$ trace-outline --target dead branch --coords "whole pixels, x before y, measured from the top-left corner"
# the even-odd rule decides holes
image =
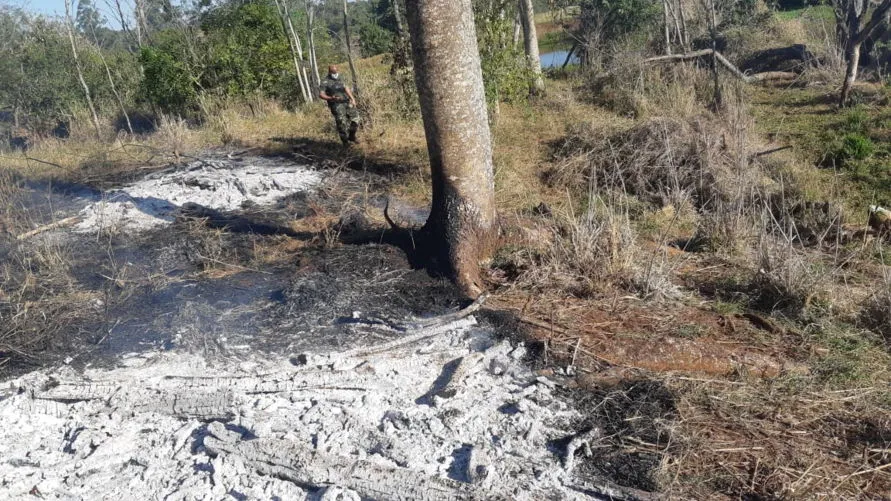
[[[81,220],[79,216],[75,216],[63,219],[62,219],[21,234],[16,237],[18,241],[23,241],[41,233],[64,227],[71,226],[78,223]]]
[[[649,58],[644,60],[645,63],[678,62],[714,55],[715,59],[731,73],[745,83],[754,83],[763,81],[783,79],[793,79],[799,76],[791,72],[766,72],[748,75],[741,71],[720,53],[711,49],[704,49],[698,51],[682,54],[666,55]]]

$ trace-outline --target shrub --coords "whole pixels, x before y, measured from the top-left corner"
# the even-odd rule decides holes
[[[850,132],[833,142],[830,152],[827,158],[831,163],[840,166],[850,167],[853,163],[865,160],[871,157],[875,150],[874,144],[870,138],[858,132]]]

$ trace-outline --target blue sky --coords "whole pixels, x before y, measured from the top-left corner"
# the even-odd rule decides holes
[[[63,0],[21,0],[19,1],[9,2],[14,4],[19,5],[31,11],[49,15],[64,15],[64,4]]]
[[[29,11],[50,16],[64,16],[64,0],[0,0],[0,4],[4,3],[21,7]],[[119,27],[120,23],[117,20],[117,13],[113,11],[109,4],[109,0],[93,0],[93,5],[99,9],[106,21],[106,26],[113,29]],[[122,3],[125,9],[129,9],[131,4],[128,0],[124,0]],[[76,10],[77,6],[78,0],[71,0],[72,4],[72,9]]]

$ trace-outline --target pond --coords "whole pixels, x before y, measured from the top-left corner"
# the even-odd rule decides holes
[[[540,54],[542,68],[560,68],[566,60],[569,50],[558,50]],[[579,62],[578,54],[573,54],[570,60],[570,64],[578,64]]]

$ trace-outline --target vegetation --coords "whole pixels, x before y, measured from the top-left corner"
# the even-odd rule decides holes
[[[867,226],[869,206],[891,206],[891,95],[887,78],[889,27],[882,23],[865,42],[846,108],[838,105],[849,62],[830,6],[803,0],[716,2],[597,1],[536,3],[542,45],[581,52],[582,67],[550,72],[544,95],[531,97],[522,44],[514,44],[514,1],[474,0],[475,18],[493,146],[495,198],[504,231],[493,260],[482,264],[481,274],[492,295],[488,307],[510,312],[550,366],[574,368],[591,424],[606,431],[589,467],[613,482],[679,499],[882,499],[891,489],[891,398],[891,251],[888,231]],[[0,173],[0,229],[18,236],[39,223],[15,207],[24,180],[76,181],[96,187],[224,145],[382,175],[360,190],[346,193],[343,213],[329,207],[292,223],[313,236],[258,236],[251,247],[224,255],[223,230],[194,225],[192,239],[208,243],[204,253],[246,268],[288,263],[351,240],[344,215],[357,207],[382,233],[386,222],[368,199],[383,195],[422,207],[430,203],[430,180],[425,133],[401,27],[404,6],[387,0],[351,2],[352,43],[361,55],[363,143],[347,151],[336,147],[327,108],[302,99],[288,37],[274,3],[258,0],[164,11],[149,0],[145,16],[127,16],[128,30],[113,29],[87,2],[78,7],[78,39],[85,78],[102,119],[103,136],[95,139],[61,22],[5,6],[0,13],[0,105],[6,138]],[[50,240],[20,245],[0,231],[0,361],[31,358],[81,315],[94,314],[75,306],[94,299],[72,275],[69,249]],[[333,0],[318,5],[315,35],[319,61],[345,61],[341,3]],[[712,48],[746,74],[781,74],[781,79],[746,82],[715,64],[714,52],[658,65],[648,60],[669,51],[676,55]],[[131,134],[122,126],[112,80],[133,120],[148,124]],[[294,1],[290,11],[298,37],[307,40],[306,6]],[[209,279],[207,268],[190,278]]]

